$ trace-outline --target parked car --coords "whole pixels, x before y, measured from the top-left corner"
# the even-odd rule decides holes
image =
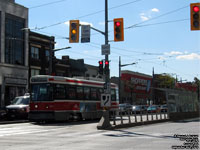
[[[148,107],[147,110],[149,113],[156,113],[160,112],[160,107],[156,105],[152,105]]]
[[[168,110],[167,105],[161,105],[160,107],[160,111],[163,112],[167,112]]]
[[[135,113],[146,113],[147,111],[147,106],[145,105],[136,105],[132,106],[132,112]]]
[[[6,117],[6,109],[4,108],[0,108],[0,120],[4,120]]]
[[[16,97],[11,103],[11,105],[6,106],[6,110],[7,114],[6,115],[8,119],[26,119],[28,118],[29,106],[30,96],[19,96],[21,97]]]
[[[130,111],[131,113],[132,109],[132,105],[128,103],[123,103],[125,104],[119,104],[119,110],[122,112],[129,112]]]
[[[133,105],[135,106],[132,106],[132,112],[135,113],[140,113],[141,111],[141,106],[137,105]]]

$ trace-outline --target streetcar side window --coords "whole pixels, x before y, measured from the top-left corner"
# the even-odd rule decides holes
[[[77,87],[77,98],[78,100],[82,100],[83,98],[83,87]]]
[[[88,87],[84,87],[84,98],[85,100],[89,100],[90,98],[90,88]]]
[[[61,100],[66,98],[66,94],[65,85],[57,84],[56,83],[54,90],[54,99],[56,99]]]
[[[70,87],[67,87],[67,99],[72,99],[72,100],[76,99],[76,88],[72,86],[68,86]]]
[[[95,88],[91,88],[91,100],[97,100],[97,89]]]
[[[97,94],[97,99],[100,100],[101,100],[101,94],[103,94],[103,89],[101,88],[99,88]]]
[[[112,89],[111,92],[111,101],[116,101],[116,94],[114,89]]]

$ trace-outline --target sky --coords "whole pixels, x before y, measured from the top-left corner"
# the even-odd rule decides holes
[[[167,73],[168,74],[175,78],[176,77],[184,82],[193,81],[195,76],[200,79],[200,31],[190,31],[190,3],[196,3],[200,0],[124,0],[108,0],[108,17],[109,23],[108,27],[109,33],[109,43],[111,48],[111,52],[109,56],[111,76],[119,76],[119,56],[121,56],[121,65],[126,64],[137,63],[135,64],[120,68],[123,70],[128,70],[145,74],[152,75],[153,67],[155,74]],[[105,59],[105,55],[101,55],[101,45],[105,44],[105,37],[101,34],[93,30],[91,32],[90,43],[70,43],[67,39],[69,36],[69,20],[80,20],[80,24],[90,24],[92,27],[105,32],[105,0],[22,0],[15,0],[15,2],[28,8],[29,8],[29,27],[31,31],[36,32],[50,36],[55,36],[56,48],[61,48],[69,46],[73,48],[56,52],[56,57],[60,58],[65,55],[69,55],[73,59],[83,59],[86,64],[98,66],[98,61]],[[124,18],[124,42],[114,42],[113,23],[113,18]]]

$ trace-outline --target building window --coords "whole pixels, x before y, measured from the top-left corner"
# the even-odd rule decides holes
[[[40,70],[38,69],[31,69],[31,76],[39,75],[40,74]]]
[[[5,23],[5,62],[11,64],[24,65],[24,55],[25,51],[24,42],[24,31],[22,30],[25,26],[25,20],[21,18],[6,14]]]
[[[31,58],[35,59],[39,59],[39,48],[35,47],[32,46],[31,49]]]
[[[50,58],[50,54],[49,50],[45,50],[45,55],[47,63],[48,62]]]

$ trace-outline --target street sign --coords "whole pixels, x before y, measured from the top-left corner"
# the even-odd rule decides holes
[[[107,45],[103,45],[101,46],[102,54],[103,55],[109,55],[110,53],[110,44],[105,44]]]
[[[81,25],[81,43],[85,43],[90,42],[90,25]]]
[[[111,105],[111,94],[101,94],[101,106],[104,107],[110,107]]]

